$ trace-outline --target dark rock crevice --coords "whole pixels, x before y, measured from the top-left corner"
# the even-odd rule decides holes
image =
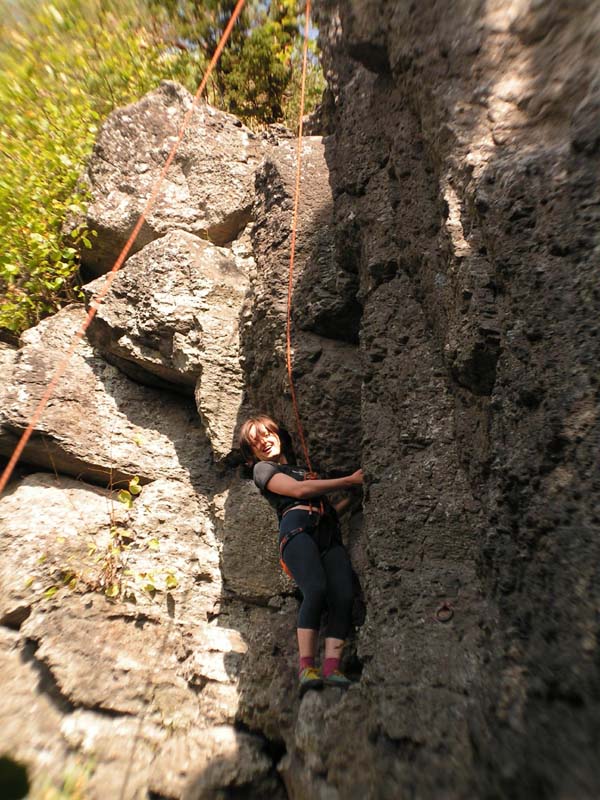
[[[31,613],[32,609],[31,605],[21,605],[12,609],[0,618],[0,625],[4,626],[14,631],[19,631],[22,625],[27,619]]]
[[[38,676],[38,690],[49,698],[57,710],[64,714],[68,714],[72,713],[76,710],[76,706],[62,691],[54,675],[46,663],[38,658],[36,654],[40,644],[34,640],[26,639],[23,644],[21,651],[21,657],[24,663],[31,664]]]

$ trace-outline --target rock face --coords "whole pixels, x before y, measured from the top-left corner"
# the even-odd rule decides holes
[[[135,379],[157,384],[163,387],[175,386],[195,392],[198,406],[215,456],[222,459],[232,451],[234,432],[241,409],[244,387],[239,344],[239,320],[248,283],[243,259],[236,260],[231,251],[216,247],[185,231],[172,231],[146,247],[127,262],[127,267],[118,273],[89,330],[89,340],[110,360]],[[86,286],[84,290],[89,301],[100,291],[104,279],[100,278]]]
[[[306,137],[293,300],[293,372],[314,465],[326,474],[365,467],[364,507],[343,523],[359,585],[344,667],[356,681],[346,694],[332,688],[297,698],[295,629],[298,593],[277,567],[275,516],[225,458],[246,408],[271,413],[298,437],[285,373],[285,324],[295,149],[287,136],[254,138],[229,117],[202,108],[134,255],[123,268],[25,452],[22,470],[57,470],[17,476],[0,504],[0,665],[4,689],[0,710],[0,749],[27,766],[36,792],[81,773],[90,799],[164,797],[203,800],[231,797],[331,800],[597,799],[600,791],[597,763],[599,625],[599,467],[597,216],[600,193],[597,80],[599,10],[591,0],[563,3],[408,0],[319,0],[317,13],[329,86],[321,115],[327,137]],[[121,245],[172,137],[190,97],[169,83],[107,122],[88,173],[95,193],[89,217],[100,231],[90,267],[101,273]],[[19,350],[1,349],[0,452],[7,457],[84,313],[71,306],[26,334]],[[236,147],[229,173],[213,149]],[[137,474],[140,496],[116,496]],[[217,189],[201,181],[219,166]]]
[[[174,161],[134,246],[133,253],[171,229],[186,230],[220,245],[233,241],[249,221],[252,198],[250,194],[261,148],[256,137],[235,118],[202,104],[194,109]],[[165,81],[160,87],[137,103],[114,112],[103,126],[86,177],[93,198],[87,213],[87,224],[99,234],[93,249],[84,255],[85,265],[99,275],[110,269],[138,219],[192,105],[192,96],[176,83]]]
[[[136,475],[144,482],[164,477],[190,481],[201,488],[210,485],[210,448],[192,403],[134,383],[94,354],[90,345],[83,341],[77,349],[29,444],[25,458],[30,463],[63,473],[83,477],[94,482],[120,484]],[[0,412],[0,452],[7,455],[11,453],[18,435],[25,428],[54,372],[62,361],[73,335],[86,315],[82,307],[70,306],[23,335],[24,347],[19,351],[2,391],[2,408]]]
[[[369,569],[365,582],[368,616],[358,642],[364,662],[360,689],[375,698],[359,725],[360,749],[379,790],[364,789],[363,797],[596,797],[600,790],[591,746],[597,726],[598,588],[594,575],[598,558],[598,350],[597,321],[600,302],[594,261],[597,244],[598,150],[595,72],[600,50],[598,6],[591,2],[419,3],[356,0],[339,4],[325,0],[317,8],[329,84],[327,120],[333,133],[325,142],[338,224],[354,231],[363,306],[360,335],[365,368],[362,409],[363,463],[370,478],[365,518]],[[455,618],[443,627],[431,618],[441,597],[452,600]]]
[[[305,423],[308,447],[318,470],[351,471],[358,462],[360,431],[359,414],[361,370],[357,343],[357,325],[356,276],[336,247],[334,231],[332,197],[322,138],[307,137],[303,145],[301,190],[303,201],[299,209],[293,295],[293,369],[301,416]],[[289,268],[289,252],[295,178],[294,149],[285,139],[266,158],[257,175],[256,220],[251,231],[257,268],[252,283],[252,306],[247,330],[242,338],[249,398],[256,408],[266,408],[293,433],[297,428],[291,405],[285,363],[285,337]]]
[[[240,665],[247,647],[239,632],[217,624],[222,595],[219,549],[204,497],[180,481],[157,480],[144,487],[129,509],[109,492],[73,480],[40,474],[27,477],[0,503],[2,566],[0,574],[2,637],[1,660],[4,688],[11,691],[10,702],[2,702],[0,744],[5,752],[30,766],[30,781],[37,792],[48,782],[63,780],[67,773],[80,774],[89,796],[145,797],[148,790],[169,797],[180,797],[187,785],[190,797],[204,797],[192,788],[206,783],[214,787],[255,783],[277,798],[282,792],[271,760],[264,755],[262,737],[235,731]],[[52,760],[41,759],[35,749],[47,752]]]

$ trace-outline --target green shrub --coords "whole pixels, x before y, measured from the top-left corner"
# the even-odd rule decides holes
[[[80,296],[77,253],[91,246],[94,232],[81,225],[66,237],[63,232],[68,216],[81,218],[88,200],[80,179],[102,120],[115,108],[134,101],[166,79],[178,80],[194,94],[234,4],[232,0],[163,0],[55,0],[51,2],[0,0],[0,241],[0,336],[16,335]],[[255,128],[270,122],[284,121],[295,128],[298,110],[301,38],[294,0],[251,1],[208,89],[208,100],[222,109],[233,111]],[[324,84],[321,72],[313,56],[309,70],[307,113],[318,102]]]
[[[53,3],[19,5],[19,18],[11,17],[11,5],[3,4],[0,55],[0,238],[3,244],[0,254],[0,327],[17,334],[78,296],[78,249],[91,246],[91,233],[82,225],[65,238],[60,231],[67,216],[81,214],[87,199],[78,181],[95,140],[99,123],[115,108],[135,100],[166,78],[186,79],[190,58],[178,50],[168,51],[148,20],[136,12],[136,5],[120,1],[118,16],[115,11],[117,3],[100,0],[57,0]]]

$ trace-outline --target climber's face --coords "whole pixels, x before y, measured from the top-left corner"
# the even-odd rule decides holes
[[[262,461],[273,460],[277,460],[281,454],[281,442],[277,433],[268,430],[264,425],[260,424],[252,425],[249,431],[249,437],[251,442],[252,450],[256,458]]]

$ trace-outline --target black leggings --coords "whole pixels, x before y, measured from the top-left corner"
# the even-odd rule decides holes
[[[283,553],[283,559],[302,593],[303,598],[298,617],[298,628],[319,630],[322,610],[327,604],[328,616],[326,636],[345,640],[350,627],[353,598],[353,576],[351,564],[348,554],[341,542],[335,540],[324,550],[320,550],[314,536],[316,515],[304,510],[291,511],[285,515],[280,525],[280,541],[282,536],[301,527],[303,531],[294,535],[288,542]]]

